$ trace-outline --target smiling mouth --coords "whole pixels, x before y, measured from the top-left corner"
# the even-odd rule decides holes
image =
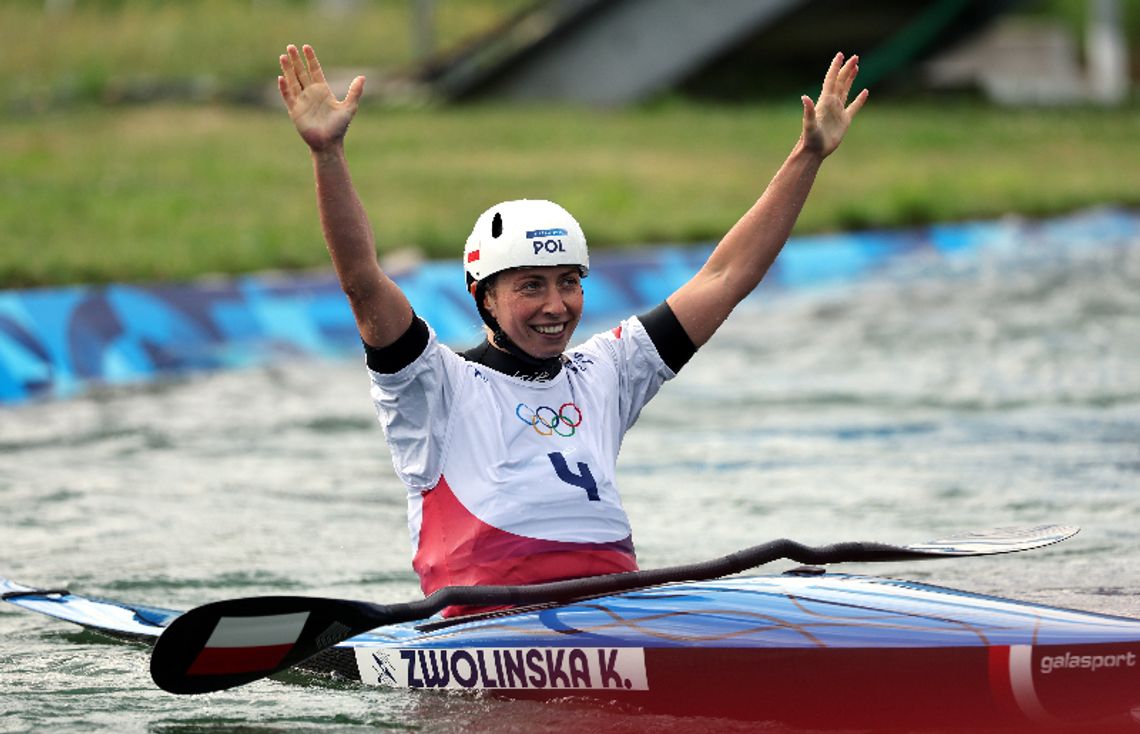
[[[565,324],[554,324],[552,325],[537,325],[531,327],[540,334],[556,336],[564,332],[565,328]]]

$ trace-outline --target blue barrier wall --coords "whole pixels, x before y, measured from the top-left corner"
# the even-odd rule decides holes
[[[0,292],[0,403],[72,394],[88,385],[129,383],[182,372],[262,364],[286,355],[337,355],[360,349],[354,321],[332,273],[288,276],[252,276],[227,280],[172,284],[85,286]],[[1011,219],[936,226],[916,230],[872,232],[793,238],[765,280],[763,287],[800,289],[854,281],[909,253],[925,251],[945,257],[966,257],[1044,237],[1094,245],[1107,240],[1140,237],[1140,215],[1132,211],[1097,210],[1040,222]],[[597,253],[586,285],[588,314],[592,320],[623,316],[660,302],[698,269],[713,247],[708,245],[686,247],[667,246],[622,253]],[[479,319],[463,287],[464,277],[457,261],[428,263],[396,277],[415,308],[447,343],[463,346],[479,339]]]

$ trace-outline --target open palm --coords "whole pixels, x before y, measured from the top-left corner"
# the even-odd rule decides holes
[[[802,98],[804,107],[803,140],[807,148],[825,157],[835,150],[842,140],[852,120],[868,98],[868,90],[863,90],[848,106],[847,99],[858,71],[858,56],[853,56],[844,63],[843,53],[835,56],[825,78],[819,100],[813,103],[807,95]]]
[[[356,77],[351,84],[344,101],[338,101],[332,92],[325,78],[314,50],[308,45],[303,46],[304,59],[296,47],[291,45],[287,47],[287,53],[280,56],[282,75],[278,77],[279,90],[288,110],[289,114],[302,138],[316,152],[342,140],[356,111],[364,84],[364,77]]]

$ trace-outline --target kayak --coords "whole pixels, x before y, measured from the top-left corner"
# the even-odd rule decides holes
[[[508,698],[548,700],[575,697],[611,701],[652,712],[781,721],[812,728],[1047,727],[1072,722],[1139,730],[1134,711],[1140,711],[1140,620],[1020,602],[919,583],[801,568],[784,574],[669,583],[577,600],[450,619],[439,618],[386,626],[345,639],[297,665],[304,670],[367,684],[417,690],[480,690]],[[154,643],[180,611],[92,598],[60,590],[39,590],[0,578],[0,594],[8,603],[121,639]]]

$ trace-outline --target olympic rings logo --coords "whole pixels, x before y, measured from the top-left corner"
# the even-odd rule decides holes
[[[563,437],[573,436],[583,420],[583,415],[579,407],[572,402],[565,402],[557,410],[548,406],[542,406],[532,410],[526,403],[519,403],[516,409],[516,416],[523,422],[533,427],[536,433],[542,436],[548,436],[557,435]]]

